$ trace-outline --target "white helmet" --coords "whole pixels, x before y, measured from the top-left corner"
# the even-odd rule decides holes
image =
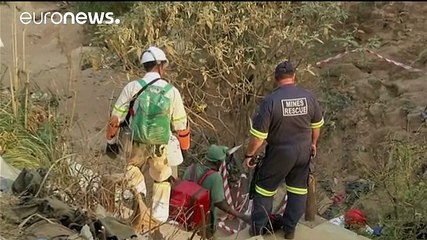
[[[142,53],[141,62],[143,64],[147,62],[151,62],[156,61],[159,65],[162,61],[166,61],[167,65],[169,63],[168,59],[166,57],[165,53],[160,49],[156,47],[152,46],[153,47],[150,47]]]

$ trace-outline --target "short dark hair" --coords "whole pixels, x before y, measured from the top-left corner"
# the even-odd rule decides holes
[[[144,66],[145,71],[149,72],[149,71],[153,70],[153,69],[157,64],[157,62],[155,61],[149,61],[151,62],[147,62],[143,63],[143,68]]]
[[[158,65],[156,61],[149,61],[151,62],[147,62],[143,64],[145,71],[150,72],[148,71],[152,71],[154,67]],[[161,61],[160,65],[161,64],[165,64],[168,62],[166,61]]]
[[[294,74],[294,72],[288,72],[290,73],[275,74],[275,79],[276,81],[280,81],[280,80],[288,78],[292,78]]]
[[[283,80],[281,79],[289,78],[293,77],[293,76],[295,72],[292,65],[289,61],[284,61],[276,66],[275,73],[275,77],[276,81]]]

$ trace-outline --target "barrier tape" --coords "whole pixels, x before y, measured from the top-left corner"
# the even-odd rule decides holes
[[[322,64],[327,63],[333,60],[339,59],[350,53],[356,52],[358,50],[354,50],[350,51],[346,50],[344,53],[340,53],[333,57],[330,57],[326,59],[320,61],[315,64],[318,66]]]
[[[241,192],[240,190],[241,186],[241,182],[242,176],[245,176],[243,173],[238,181],[237,185],[237,189],[238,189],[236,196],[237,201],[240,197]],[[235,208],[236,210],[238,206],[238,202],[236,201],[235,201]]]
[[[365,51],[387,62],[403,68],[409,71],[416,72],[423,72],[423,70],[411,67],[411,66],[401,63],[385,57],[369,49],[362,49]],[[340,53],[335,56],[319,61],[315,64],[318,66],[323,65],[321,64],[327,63],[333,60],[339,59],[350,53],[353,53],[357,51],[357,49],[350,51],[345,51],[344,53]]]
[[[231,228],[227,226],[226,225],[223,221],[219,221],[221,222],[218,222],[218,227],[222,228],[223,229],[229,233],[231,234],[235,234],[239,231],[238,230]]]
[[[365,49],[367,52],[372,54],[377,57],[395,65],[403,68],[409,71],[418,72],[424,72],[420,69],[417,69],[399,62],[395,61],[391,59],[386,58],[379,54],[368,49]]]
[[[224,160],[219,169],[219,170],[222,176],[223,180],[224,188],[224,192],[227,203],[231,206],[233,206],[232,203],[232,199],[230,190],[228,182],[228,174],[226,166],[226,162]]]
[[[286,194],[284,198],[283,202],[281,206],[277,212],[277,214],[283,215],[284,212],[286,208],[288,199],[288,195]]]

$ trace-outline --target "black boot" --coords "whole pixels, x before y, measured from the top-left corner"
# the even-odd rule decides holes
[[[295,237],[295,232],[286,232],[285,230],[284,238],[287,239],[294,239]]]

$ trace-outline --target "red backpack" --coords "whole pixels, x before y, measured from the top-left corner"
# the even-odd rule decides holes
[[[190,168],[190,180],[185,180],[177,181],[171,192],[170,207],[170,217],[188,230],[190,231],[203,225],[203,218],[206,225],[208,222],[210,210],[210,191],[201,186],[205,179],[215,172],[214,170],[210,170],[206,171],[199,181],[196,181],[195,176],[195,170],[196,166],[193,164]]]

